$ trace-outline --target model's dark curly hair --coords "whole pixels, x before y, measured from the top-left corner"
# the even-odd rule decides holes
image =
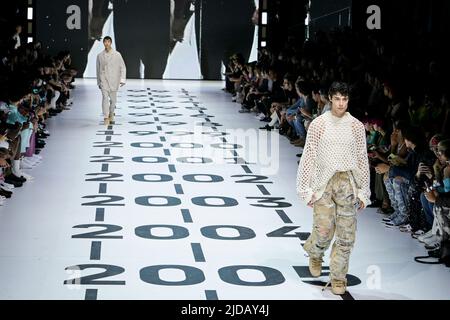
[[[333,95],[339,94],[343,96],[347,96],[348,97],[350,92],[348,84],[347,84],[343,82],[333,82],[330,87],[329,92],[329,96],[332,97],[333,97]]]

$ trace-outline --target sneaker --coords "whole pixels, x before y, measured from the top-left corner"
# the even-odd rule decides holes
[[[265,130],[270,131],[275,127],[270,126],[267,124],[266,126],[258,128],[261,130]]]
[[[429,250],[431,251],[440,249],[441,245],[441,241],[439,240],[440,241],[436,241],[432,243],[425,245],[425,249]]]
[[[411,235],[414,239],[418,239],[418,237],[426,233],[422,230],[418,230],[414,232]]]
[[[18,188],[22,187],[24,182],[21,181],[23,180],[18,180],[18,178],[14,176],[13,178],[11,174],[10,176],[6,177],[5,180],[8,184],[11,184],[15,187],[13,188]]]
[[[13,189],[7,187],[3,185],[0,185],[0,190],[4,190],[9,192],[13,192]]]
[[[383,218],[382,221],[385,222],[392,222],[392,220],[397,219],[398,215],[399,214],[395,212],[393,213],[388,217]]]
[[[246,108],[242,108],[237,112],[242,113],[251,113],[249,112],[251,111]]]
[[[403,217],[400,216],[396,217],[397,218],[391,220],[391,223],[395,226],[402,226],[407,224],[408,223],[408,219],[407,217]]]
[[[320,258],[314,258],[310,257],[309,260],[309,270],[313,278],[314,277],[318,277],[321,275],[322,267],[322,259]]]
[[[432,230],[429,230],[429,231],[425,233],[417,238],[419,241],[420,242],[425,242],[425,240],[435,235],[433,234]]]
[[[23,176],[18,176],[14,174],[10,174],[9,176],[5,178],[5,181],[8,181],[9,184],[10,182],[8,180],[21,182],[22,183],[26,182],[26,178],[22,177]],[[15,185],[12,181],[11,183],[13,183]]]
[[[410,224],[407,224],[402,226],[401,225],[400,230],[401,232],[412,233],[412,228]]]
[[[8,199],[9,198],[11,198],[12,194],[12,192],[5,190],[1,188],[0,189],[0,196],[2,196]]]
[[[425,239],[423,242],[424,243],[426,248],[428,249],[427,246],[432,246],[430,247],[436,246],[437,242],[439,245],[441,241],[441,238],[435,235],[433,235],[430,237]]]
[[[25,178],[27,180],[25,181],[30,181],[34,180],[34,177],[31,176],[23,172],[21,172],[21,177]]]
[[[2,182],[1,181],[0,186],[7,189],[12,189],[10,190],[14,189],[14,185],[13,184],[5,183],[7,182]]]

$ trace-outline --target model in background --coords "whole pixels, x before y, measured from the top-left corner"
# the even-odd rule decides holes
[[[114,115],[117,99],[117,92],[121,86],[125,85],[126,77],[126,67],[122,55],[111,47],[112,43],[112,39],[109,37],[105,37],[103,41],[105,48],[97,57],[97,82],[102,94],[102,107],[105,125],[107,125],[114,121]]]
[[[20,25],[16,25],[15,32],[12,38],[14,42],[14,49],[18,50],[17,49],[21,46],[21,40],[22,26]]]
[[[331,111],[325,113],[314,120],[310,124],[302,158],[298,167],[297,182],[297,191],[300,197],[308,206],[313,207],[313,229],[304,246],[305,251],[309,254],[309,268],[312,276],[317,277],[321,276],[322,258],[336,233],[336,239],[332,248],[330,266],[330,275],[333,294],[344,294],[346,290],[346,276],[348,269],[350,254],[354,244],[356,229],[356,210],[361,210],[370,204],[370,176],[366,140],[365,128],[362,123],[347,112],[349,97],[349,90],[347,84],[336,82],[330,87],[329,96],[332,104]]]

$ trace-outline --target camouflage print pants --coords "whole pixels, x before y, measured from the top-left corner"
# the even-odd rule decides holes
[[[336,238],[332,248],[330,266],[330,273],[331,279],[341,280],[345,280],[348,268],[350,254],[355,240],[356,226],[356,199],[350,179],[354,179],[349,172],[337,172],[330,180],[321,198],[314,203],[313,229],[311,234],[304,246],[305,251],[313,258],[322,258],[325,252],[329,247],[336,232]]]

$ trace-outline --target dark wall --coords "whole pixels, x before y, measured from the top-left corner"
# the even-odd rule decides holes
[[[379,34],[385,39],[384,41],[397,52],[419,57],[425,56],[443,61],[447,61],[450,54],[447,48],[446,41],[450,36],[450,1],[446,0],[412,0],[408,1],[368,0],[360,0],[358,1],[353,1],[353,29],[368,33]],[[366,22],[368,15],[366,12],[367,7],[372,4],[377,4],[381,10],[381,30],[368,30],[366,26]],[[422,48],[421,50],[415,50],[415,47]]]
[[[268,31],[267,38],[268,48],[275,51],[280,51],[291,36],[298,43],[303,43],[305,39],[305,22],[307,11],[307,0],[268,0],[268,8],[269,16],[267,29]]]
[[[73,64],[81,70],[84,70],[89,49],[88,48],[88,0],[77,1],[71,0],[60,0],[56,1],[38,1],[36,8],[36,36],[38,40],[42,42],[43,47],[49,54],[56,55],[59,51],[68,50],[71,52]],[[70,30],[67,26],[67,19],[72,15],[67,13],[67,8],[75,3],[80,9],[81,28]]]
[[[322,30],[326,31],[339,26],[339,14],[341,14],[341,26],[347,26],[348,16],[349,10],[345,9],[351,6],[351,15],[350,20],[353,29],[361,31],[367,31],[366,22],[369,15],[366,12],[369,5],[378,5],[381,10],[381,15],[382,31],[407,34],[412,33],[424,33],[443,34],[448,35],[450,32],[450,1],[446,0],[356,0],[312,0],[310,9],[311,19],[310,30]]]
[[[199,53],[200,66],[204,79],[221,79],[220,68],[222,60],[226,66],[230,55],[235,53],[239,53],[243,55],[245,61],[248,61],[252,48],[255,24],[254,26],[252,19],[256,9],[254,0],[196,0],[196,30],[197,42]]]
[[[450,2],[446,0],[402,0],[398,1],[378,0],[360,0],[353,1],[352,8],[354,24],[354,28],[361,30],[367,29],[366,22],[368,15],[366,12],[368,6],[374,4],[379,6],[381,10],[381,27],[384,32],[391,32],[407,34],[422,34],[426,33],[433,34],[450,35]]]
[[[351,16],[352,0],[312,0],[310,10],[310,34],[320,30],[327,31],[337,27],[343,27],[351,25]]]

